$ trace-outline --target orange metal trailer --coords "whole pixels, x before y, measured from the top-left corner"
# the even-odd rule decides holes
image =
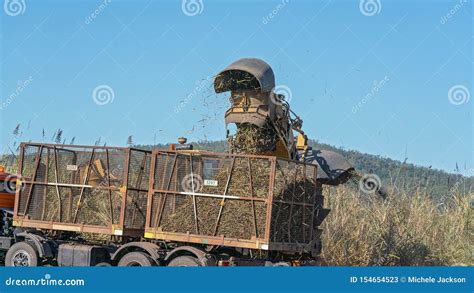
[[[289,265],[312,260],[319,254],[321,231],[318,227],[329,211],[324,209],[320,185],[316,182],[317,165],[264,156],[225,154],[194,151],[152,151],[130,148],[22,143],[20,149],[19,172],[15,202],[13,223],[17,231],[12,235],[0,235],[0,242],[7,251],[5,259],[6,265],[17,266],[25,265],[32,266],[48,264],[63,266],[91,266],[95,265],[144,266],[164,265],[168,266]]]

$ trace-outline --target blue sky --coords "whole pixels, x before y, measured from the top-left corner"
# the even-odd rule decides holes
[[[261,57],[273,67],[278,85],[289,88],[292,108],[304,118],[304,128],[310,137],[326,143],[401,160],[408,156],[408,162],[453,171],[457,162],[463,174],[474,167],[473,149],[473,18],[472,1],[399,1],[377,0],[349,1],[193,1],[164,1],[134,0],[88,1],[18,0],[20,9],[5,4],[1,13],[1,77],[1,151],[5,152],[17,141],[43,141],[42,129],[48,142],[59,127],[67,143],[74,137],[77,144],[92,144],[100,138],[109,145],[124,145],[131,134],[135,143],[173,142],[182,134],[192,140],[216,140],[225,138],[224,112],[228,102],[226,94],[215,96],[207,79],[235,60],[244,57]],[[93,97],[94,89],[100,93],[103,86],[114,94]],[[18,123],[22,125],[17,136],[11,134]]]

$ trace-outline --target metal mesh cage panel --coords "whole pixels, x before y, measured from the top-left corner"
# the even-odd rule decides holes
[[[151,207],[151,226],[166,232],[183,233],[191,233],[200,235],[221,236],[243,239],[250,239],[259,237],[264,235],[266,214],[266,207],[263,202],[269,195],[269,185],[271,177],[271,161],[267,158],[210,154],[184,154],[169,152],[159,152],[156,157],[154,188],[156,192],[152,194]]]
[[[278,160],[276,166],[274,199],[272,213],[271,236],[271,240],[275,242],[307,244],[311,242],[314,228],[313,221],[313,214],[315,210],[315,204],[317,195],[316,190],[316,166],[297,162],[291,162],[282,160]]]
[[[222,154],[202,153],[157,152],[154,174],[154,190],[151,191],[150,223],[149,227],[155,231],[198,235],[203,237],[213,236],[247,240],[265,239],[269,230],[269,241],[277,243],[309,244],[312,240],[314,229],[313,211],[315,210],[316,195],[316,166],[312,165],[266,157]]]
[[[145,221],[151,152],[124,148],[75,146],[71,145],[31,144],[22,144],[20,172],[22,187],[19,191],[17,216],[22,217],[23,221],[35,221],[66,224],[62,226],[66,230],[75,225],[88,225],[102,227],[124,226],[128,228],[143,229]],[[125,223],[121,223],[121,218],[126,219]]]
[[[148,190],[150,171],[151,157],[151,153],[133,149],[130,152],[130,156],[126,205],[124,224],[125,228],[139,229],[143,229],[145,224],[146,217],[147,203]]]

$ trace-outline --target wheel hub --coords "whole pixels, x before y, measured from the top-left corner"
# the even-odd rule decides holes
[[[20,250],[16,252],[15,253],[12,258],[12,262],[13,266],[17,267],[22,266],[30,266],[31,262],[31,258],[29,254],[24,250]]]

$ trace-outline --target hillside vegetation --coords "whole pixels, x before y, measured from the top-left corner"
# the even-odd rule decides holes
[[[444,197],[449,196],[454,193],[467,194],[474,192],[474,169],[469,172],[472,177],[467,177],[457,174],[448,173],[443,171],[425,167],[417,166],[410,163],[397,161],[389,158],[367,154],[352,150],[346,150],[311,140],[310,145],[317,149],[322,149],[336,151],[342,155],[354,166],[356,170],[362,173],[373,173],[380,177],[384,187],[391,192],[422,193],[428,195],[438,201],[442,201]],[[196,149],[219,152],[223,152],[227,150],[227,143],[224,141],[216,141],[214,142],[198,142],[193,144]],[[139,145],[138,147],[149,149],[154,147],[150,145]],[[167,145],[162,144],[155,146],[158,148],[167,148]]]

